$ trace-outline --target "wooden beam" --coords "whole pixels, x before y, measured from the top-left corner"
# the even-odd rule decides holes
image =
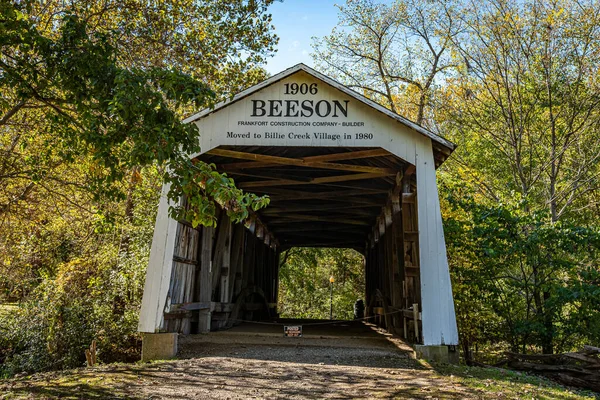
[[[366,214],[377,214],[380,205],[366,206],[363,204],[351,204],[345,205],[343,209],[340,209],[340,204],[316,204],[314,205],[294,206],[282,207],[270,206],[260,211],[260,214],[266,216],[285,214],[291,212],[304,212],[311,211],[309,212],[327,211],[346,212],[347,208],[349,213],[356,211]],[[372,209],[373,212],[366,211],[367,208]]]
[[[286,216],[285,220],[281,219],[276,220],[271,222],[271,225],[286,223],[285,224],[295,220],[305,221],[326,222],[330,222],[342,224],[358,225],[363,226],[369,226],[372,224],[367,221],[360,220],[356,219],[352,219],[333,217],[314,216],[308,215],[295,214],[291,214]]]
[[[311,177],[295,175],[296,174],[278,173],[248,173],[240,171],[226,171],[227,174],[232,175],[238,176],[251,177],[265,179],[279,179],[292,180],[300,182],[310,182],[312,178]],[[224,170],[224,168],[217,167],[218,170]]]
[[[366,233],[335,232],[314,232],[300,231],[298,232],[291,232],[281,236],[285,240],[287,240],[304,237],[318,239],[324,239],[328,240],[333,239],[342,239],[355,240],[359,241],[364,239]]]
[[[258,192],[260,192],[269,194],[273,200],[296,200],[319,199],[337,199],[344,200],[350,197],[362,196],[367,195],[387,194],[389,192],[385,190],[348,190],[336,191],[316,192],[312,192],[296,190],[277,189],[273,188],[267,188]],[[375,203],[381,206],[381,203]]]
[[[212,253],[214,229],[213,227],[202,227],[202,235],[199,258],[200,258],[200,273],[198,274],[196,287],[198,291],[198,301],[204,303],[210,303],[212,294]],[[204,333],[210,331],[211,315],[209,308],[200,312],[198,326],[198,331]]]
[[[303,240],[298,241],[294,241],[286,242],[283,246],[296,247],[316,247],[314,248],[323,247],[346,247],[351,248],[360,247],[360,242],[356,241],[318,241],[314,242]]]
[[[395,174],[397,171],[391,168],[383,168],[357,165],[343,164],[315,161],[307,161],[300,159],[282,157],[251,153],[220,149],[211,149],[207,154],[225,157],[255,161],[267,162],[274,164],[291,165],[303,167],[326,169],[339,170],[355,172],[361,172],[385,174]]]
[[[279,203],[287,202],[291,202],[295,205],[300,205],[303,200],[327,200],[327,202],[335,202],[339,207],[343,207],[349,204],[361,204],[368,207],[381,207],[383,200],[379,201],[373,199],[369,199],[360,197],[352,197],[348,198],[340,197],[322,197],[318,196],[312,197],[308,196],[298,199],[290,197],[271,197],[270,204],[275,205],[279,207]],[[297,203],[293,203],[294,200],[301,200]]]
[[[213,262],[212,291],[214,292],[222,281],[222,276],[229,273],[230,248],[231,232],[231,223],[227,215],[224,210],[217,224],[217,238],[214,247]]]
[[[296,224],[292,225],[274,228],[274,232],[282,236],[286,236],[287,234],[300,233],[304,234],[317,233],[333,234],[348,233],[358,235],[366,235],[370,232],[368,230],[359,228],[351,228],[347,226],[329,224],[327,225],[331,225],[331,229],[326,225],[322,225],[308,224],[303,226],[299,226]]]
[[[332,215],[342,216],[346,215],[350,216],[371,217],[375,217],[379,214],[373,209],[376,207],[367,207],[372,211],[365,210],[361,208],[356,208],[346,209],[338,204],[337,209],[323,210],[316,207],[313,209],[307,208],[299,212],[311,213],[309,215],[323,215],[327,216]],[[272,212],[268,213],[262,213],[263,217],[272,218],[279,216],[284,217],[288,214],[294,211],[291,210],[287,211],[284,209],[276,209]]]
[[[299,170],[296,170],[291,173],[283,172],[279,172],[274,174],[268,173],[250,173],[235,171],[225,171],[228,175],[233,176],[237,183],[238,177],[250,177],[273,180],[274,179],[281,179],[300,182],[299,185],[303,185],[303,182],[310,182],[313,178],[306,176],[300,176],[296,174]],[[375,181],[371,180],[364,182],[357,181],[325,183],[317,183],[322,186],[355,190],[353,189],[386,189],[389,184],[390,175],[382,175],[379,180]],[[223,169],[218,166],[217,170],[222,171]],[[240,185],[249,182],[239,182]]]
[[[328,162],[333,161],[337,161],[353,159],[357,159],[377,157],[386,156],[393,156],[393,154],[384,149],[378,148],[379,149],[362,150],[330,154],[314,156],[306,157],[302,158],[306,161],[324,161]]]
[[[395,175],[397,174],[362,173],[361,173],[359,174],[351,174],[323,177],[312,178],[308,181],[302,181],[291,179],[285,179],[261,181],[247,182],[238,184],[238,187],[244,189],[259,187],[275,186],[298,185],[323,184],[350,181],[374,179]]]
[[[351,159],[358,159],[393,155],[384,149],[372,149],[370,150],[363,150],[330,154],[305,157],[298,159],[307,162],[324,162],[339,161]],[[258,161],[256,162],[248,162],[236,163],[222,164],[222,168],[228,171],[250,169],[267,168],[277,166],[282,164],[270,162]]]
[[[325,229],[321,227],[313,228],[307,226],[313,224],[307,224],[304,229],[300,228],[296,230],[292,230],[289,226],[285,227],[282,227],[282,231],[278,231],[283,236],[287,237],[291,235],[304,235],[304,236],[313,234],[316,235],[322,234],[325,235],[345,235],[345,234],[357,236],[365,236],[368,234],[368,230],[364,228],[358,227],[337,226],[338,229]]]
[[[338,182],[314,182],[312,177],[300,177],[294,174],[290,175],[283,173],[277,173],[278,177],[270,174],[249,174],[233,172],[225,172],[228,174],[234,176],[239,188],[247,184],[254,184],[254,182],[238,182],[237,176],[260,178],[272,180],[280,179],[285,181],[285,185],[305,185],[310,184],[328,187],[355,190],[388,190],[391,180],[392,175],[382,174],[376,174],[377,176],[360,180],[359,178]],[[269,187],[274,185],[267,184],[253,188],[247,188],[255,192],[263,186]]]

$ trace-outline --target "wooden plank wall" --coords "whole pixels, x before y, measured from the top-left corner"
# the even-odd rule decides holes
[[[276,316],[279,252],[274,243],[270,243],[271,238],[259,227],[255,229],[253,224],[248,228],[242,224],[233,224],[225,213],[220,211],[216,228],[199,227],[195,229],[185,223],[178,223],[173,260],[173,267],[164,315],[163,331],[187,334],[224,328],[238,321],[230,321],[231,313],[240,294],[244,293],[242,312],[236,318],[247,320],[256,320]]]
[[[416,204],[416,193],[410,191],[410,185],[404,185],[403,193],[391,197],[391,203],[385,209],[372,236],[373,240],[367,247],[365,257],[366,293],[367,316],[375,316],[375,323],[391,332],[399,334],[407,332],[410,339],[419,342],[422,338],[416,336],[412,319],[410,327],[405,327],[405,311],[411,310],[414,304],[421,305],[419,256],[418,227]],[[392,312],[397,313],[387,316],[381,316]]]
[[[197,271],[198,259],[198,244],[200,241],[200,232],[193,228],[182,223],[178,223],[174,250],[172,274],[166,303],[169,308],[171,304],[175,304],[188,303],[193,301],[193,297],[194,283]],[[191,315],[174,310],[173,314],[168,312],[165,316],[165,329],[169,332],[178,332],[189,334],[191,330]]]

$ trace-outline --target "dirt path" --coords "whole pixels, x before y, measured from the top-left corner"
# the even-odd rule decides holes
[[[0,381],[0,399],[47,399],[51,398],[94,399],[291,399],[511,399],[519,398],[574,399],[581,398],[564,391],[556,392],[550,387],[541,391],[543,382],[526,383],[516,388],[514,378],[499,376],[488,380],[471,376],[472,370],[463,375],[477,380],[483,387],[461,385],[459,378],[446,371],[445,376],[412,358],[412,351],[404,342],[367,327],[342,326],[340,330],[314,329],[302,339],[283,338],[276,330],[255,327],[180,338],[180,360],[145,364],[99,366],[95,368],[35,375],[31,377]]]
[[[437,376],[431,371],[417,370],[410,368],[396,368],[392,369],[361,366],[313,364],[224,357],[207,357],[207,358],[182,361],[173,364],[158,366],[142,374],[146,384],[139,389],[146,395],[164,399],[204,398],[225,399],[253,398],[270,399],[303,399],[307,398],[332,399],[365,398],[466,398],[471,397],[462,388],[448,385],[448,381]],[[358,357],[381,355],[375,354],[354,353]],[[290,354],[297,357],[296,351],[292,350]],[[315,348],[319,351],[326,351],[329,349]],[[253,349],[252,353],[257,353],[260,349]]]
[[[421,399],[444,398],[471,398],[471,394],[459,385],[449,385],[448,380],[427,369],[411,358],[412,352],[406,344],[367,327],[345,325],[332,330],[328,327],[314,327],[302,338],[283,338],[278,328],[248,326],[228,331],[180,338],[180,360],[142,365],[100,367],[94,370],[80,370],[70,375],[48,374],[39,376],[33,380],[13,381],[9,389],[15,397],[26,394],[32,398],[65,397],[88,399],[97,398],[192,399],[305,399],[392,398]]]

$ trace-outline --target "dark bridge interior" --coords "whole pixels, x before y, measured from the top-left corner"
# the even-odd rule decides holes
[[[381,148],[299,147],[255,147],[229,146],[214,149],[200,157],[203,161],[216,164],[218,170],[232,176],[239,187],[249,192],[268,195],[271,201],[268,207],[257,212],[260,220],[268,229],[282,250],[292,247],[334,247],[353,248],[363,253],[377,220],[381,216],[393,189],[401,184],[404,176],[405,192],[414,192],[416,188],[413,166]],[[437,153],[436,167],[445,159],[441,147]]]

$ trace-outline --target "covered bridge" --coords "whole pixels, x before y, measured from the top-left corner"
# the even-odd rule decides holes
[[[456,147],[447,140],[400,116],[307,66],[298,64],[240,93],[230,100],[189,117],[185,122],[198,124],[202,152],[191,157],[216,165],[218,170],[234,178],[237,186],[247,191],[271,196],[270,206],[259,211],[243,224],[232,224],[222,211],[216,228],[193,227],[169,218],[165,186],[160,202],[145,286],[139,328],[143,335],[145,358],[175,351],[177,332],[186,334],[226,328],[239,319],[276,318],[279,258],[281,252],[292,247],[334,247],[355,249],[365,256],[367,315],[383,314],[380,324],[401,334],[407,331],[407,313],[420,310],[414,341],[422,344],[423,351],[444,349],[459,344],[436,180],[436,169]]]

